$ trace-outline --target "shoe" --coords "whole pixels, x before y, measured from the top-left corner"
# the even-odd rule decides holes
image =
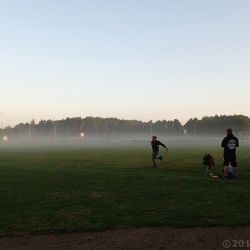
[[[156,168],[158,166],[154,165],[153,164],[153,168]]]
[[[228,176],[226,176],[222,175],[221,178],[227,180],[228,180]]]
[[[162,156],[161,156],[159,158],[162,162]]]

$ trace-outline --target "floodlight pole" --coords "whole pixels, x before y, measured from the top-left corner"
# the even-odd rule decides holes
[[[29,140],[31,136],[31,122],[29,125]]]

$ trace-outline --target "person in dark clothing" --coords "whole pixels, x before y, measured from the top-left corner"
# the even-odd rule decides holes
[[[160,156],[158,157],[159,150],[159,146],[160,146],[164,147],[168,152],[168,148],[165,146],[166,145],[157,140],[157,136],[152,136],[151,146],[152,148],[152,155],[153,167],[157,167],[156,164],[155,160],[158,159],[162,161],[162,156]]]
[[[238,166],[237,167],[236,154],[236,147],[239,147],[239,142],[238,138],[233,135],[232,129],[228,128],[226,132],[227,134],[227,136],[223,139],[221,143],[221,147],[225,149],[224,150],[223,156],[224,160],[223,165],[224,163],[224,178],[227,179],[228,177],[228,175],[229,165],[230,163],[234,170],[234,174],[235,178],[237,178]]]

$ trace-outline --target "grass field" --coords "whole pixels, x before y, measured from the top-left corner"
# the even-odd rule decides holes
[[[202,156],[206,153],[210,153],[214,156],[216,167],[213,172],[220,175],[222,168],[222,150],[219,145],[202,145],[198,142],[184,142],[173,141],[168,143],[169,149],[167,154],[162,148],[163,162],[159,162],[157,169],[152,168],[151,155],[151,149],[148,142],[114,142],[107,145],[64,144],[66,145],[52,144],[45,145],[35,144],[21,145],[0,144],[0,235],[14,235],[38,233],[82,232],[118,228],[124,228],[148,226],[198,227],[220,226],[231,226],[250,225],[250,216],[249,212],[250,202],[249,148],[243,146],[238,149],[237,154],[239,162],[239,179],[230,181],[215,179],[205,176],[205,170],[202,164]]]

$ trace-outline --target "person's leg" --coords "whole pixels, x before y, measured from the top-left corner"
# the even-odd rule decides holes
[[[228,176],[229,163],[229,159],[228,158],[224,156],[224,177],[227,178]]]
[[[212,165],[209,165],[208,167],[208,171],[210,174],[211,177],[213,175],[212,170]]]
[[[158,159],[157,154],[158,156],[158,152],[153,152],[152,155],[153,167],[156,167],[156,164],[155,159]]]
[[[155,159],[152,159],[153,163],[153,166],[156,167]]]
[[[229,166],[224,166],[224,177],[228,177],[228,172]]]
[[[238,167],[233,167],[234,171],[234,175],[237,179],[238,173]]]
[[[236,154],[234,154],[233,156],[232,154],[231,163],[232,168],[233,166],[234,172],[234,177],[236,177],[237,179],[238,173],[238,168],[236,158]]]

